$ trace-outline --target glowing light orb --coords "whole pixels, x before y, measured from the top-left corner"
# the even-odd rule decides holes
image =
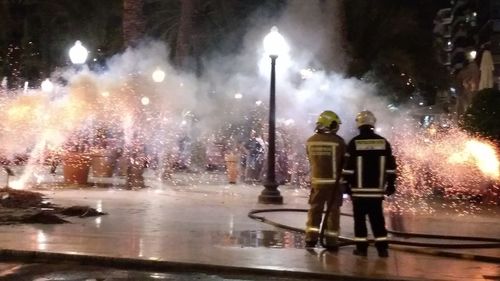
[[[308,68],[306,69],[301,69],[300,72],[301,78],[304,80],[310,79],[313,75],[314,73],[312,69]]]
[[[293,119],[288,119],[284,121],[284,123],[286,126],[290,126],[295,124],[295,120]]]
[[[280,55],[288,53],[289,49],[289,47],[286,41],[282,35],[278,32],[278,28],[275,26],[273,26],[269,34],[265,36],[264,41],[263,39],[264,49],[265,51],[268,56],[280,56]]]
[[[88,52],[86,48],[82,45],[81,41],[77,40],[74,45],[74,46],[70,48],[69,52],[69,56],[72,63],[75,64],[84,64],[87,59],[88,55]]]
[[[53,83],[52,83],[48,78],[44,80],[41,84],[41,88],[43,92],[49,93],[53,91],[54,87]]]
[[[235,99],[242,99],[243,95],[240,93],[236,93],[234,96]]]
[[[475,59],[477,55],[477,51],[473,50],[469,52],[468,55],[470,60],[474,60]]]
[[[142,97],[141,99],[141,103],[145,106],[149,104],[150,103],[150,99],[147,97]]]
[[[260,106],[262,103],[262,101],[260,100],[258,100],[254,103],[258,106]]]
[[[159,68],[157,68],[152,74],[152,78],[154,82],[159,83],[163,81],[164,81],[165,77],[165,72]]]

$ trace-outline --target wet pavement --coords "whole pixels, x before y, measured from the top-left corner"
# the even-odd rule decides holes
[[[302,279],[240,275],[220,274],[188,273],[172,273],[132,270],[124,270],[101,267],[76,265],[77,264],[25,264],[5,263],[0,265],[0,281],[16,280],[17,281],[59,281],[63,280],[80,281],[130,281],[134,280],[147,281],[191,281],[193,280],[206,281],[297,281]],[[314,281],[317,279],[308,279]]]
[[[0,251],[0,257],[19,262],[41,262],[34,258],[33,252],[38,252],[42,261],[58,263],[68,261],[106,267],[118,267],[123,270],[134,261],[151,272],[170,274],[169,270],[181,266],[184,272],[192,270],[192,279],[163,279],[168,280],[226,280],[211,274],[235,274],[239,276],[261,276],[311,279],[352,280],[500,280],[500,248],[459,250],[455,249],[413,248],[398,245],[391,246],[390,257],[386,259],[379,259],[374,248],[370,248],[368,257],[352,256],[352,246],[342,247],[338,253],[327,252],[320,248],[305,251],[302,234],[278,228],[249,218],[249,210],[272,208],[307,209],[308,190],[285,186],[280,187],[285,205],[263,205],[257,203],[257,198],[264,187],[240,184],[230,185],[225,183],[224,174],[214,173],[201,175],[185,173],[174,175],[174,180],[161,184],[149,170],[146,181],[149,188],[133,191],[120,189],[123,179],[92,179],[100,183],[109,183],[107,188],[92,187],[76,188],[63,188],[56,184],[61,179],[55,176],[42,192],[54,203],[64,206],[77,205],[87,205],[109,214],[104,216],[89,218],[66,218],[73,223],[58,225],[17,225],[0,227],[0,248],[19,251],[10,255]],[[449,208],[437,209],[433,212],[424,212],[391,217],[387,215],[388,226],[405,231],[446,235],[477,236],[495,238],[500,238],[499,207],[488,207],[472,212],[455,213]],[[306,217],[305,211],[291,212],[274,212],[261,214],[270,220],[303,229]],[[342,236],[353,237],[352,217],[344,216],[341,220]],[[109,280],[149,280],[138,277]],[[342,210],[349,214],[350,206],[347,201]],[[451,243],[440,239],[431,239],[432,243]],[[229,280],[259,280],[234,278]],[[86,280],[82,279],[52,279],[57,280]]]

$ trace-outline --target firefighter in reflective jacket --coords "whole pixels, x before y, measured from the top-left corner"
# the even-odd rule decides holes
[[[343,177],[347,184],[347,193],[351,196],[353,208],[355,241],[356,247],[353,254],[360,256],[366,256],[368,246],[366,220],[367,215],[369,218],[377,250],[380,257],[387,257],[388,253],[387,230],[386,232],[382,202],[385,195],[391,195],[395,192],[396,166],[390,143],[384,138],[374,132],[374,127],[376,120],[375,116],[369,111],[361,111],[356,118],[356,122],[360,133],[350,141],[347,147],[348,158],[343,173]]]
[[[341,123],[340,119],[337,114],[331,111],[325,111],[319,115],[316,125],[315,133],[307,140],[306,147],[311,170],[311,190],[309,200],[310,207],[306,224],[306,248],[315,247],[318,241],[320,233],[320,226],[325,205],[332,199],[332,204],[330,212],[327,216],[326,226],[324,234],[325,240],[324,246],[330,250],[334,250],[338,249],[337,243],[339,232],[340,206],[342,202],[342,192],[339,187],[339,180],[342,170],[345,151],[345,143],[343,139],[336,134]]]

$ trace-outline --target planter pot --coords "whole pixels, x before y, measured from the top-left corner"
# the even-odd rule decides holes
[[[237,154],[233,153],[230,153],[226,154],[225,159],[228,181],[230,184],[234,184],[237,182],[238,176],[238,169],[239,161],[238,163],[239,158]]]
[[[126,176],[127,174],[128,163],[129,161],[128,157],[122,156],[116,160],[117,169],[116,174],[119,176]]]
[[[64,182],[70,184],[80,184],[84,185],[88,183],[88,178],[90,167],[90,162],[91,158],[88,154],[75,152],[68,152],[63,158],[63,168]]]
[[[97,177],[112,177],[117,157],[117,153],[113,151],[101,151],[93,154],[92,157],[91,166],[92,172],[92,176]]]
[[[143,174],[145,169],[143,164],[135,164],[129,163],[127,169],[126,188],[129,189],[133,189],[144,188],[145,186]]]

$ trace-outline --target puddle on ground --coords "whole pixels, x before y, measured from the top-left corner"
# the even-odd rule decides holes
[[[294,248],[301,249],[305,247],[304,235],[300,233],[285,231],[259,230],[250,230],[248,231],[242,231],[230,233],[214,233],[212,237],[213,244],[218,245],[227,246],[250,247],[282,248]]]

